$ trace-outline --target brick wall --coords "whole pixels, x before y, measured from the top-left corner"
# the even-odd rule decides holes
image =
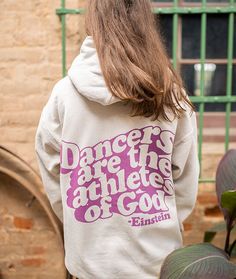
[[[56,279],[65,279],[66,274],[64,266],[64,257],[59,240],[44,210],[36,199],[32,201],[32,195],[20,185],[6,175],[1,175],[0,178],[0,261],[0,278],[5,279],[41,279],[45,278]]]
[[[12,150],[21,156],[36,168],[37,168],[35,159],[33,143],[36,126],[38,122],[41,110],[48,97],[53,85],[61,76],[61,33],[59,17],[55,13],[55,9],[60,6],[60,0],[37,0],[31,1],[15,0],[1,0],[0,5],[1,12],[0,17],[2,24],[0,32],[1,37],[0,44],[0,64],[1,86],[0,96],[1,100],[0,105],[0,124],[1,128],[0,139],[1,144]],[[80,24],[80,19],[75,16],[70,16],[68,22],[68,38],[67,42],[68,48],[68,66],[72,59],[78,52],[80,42],[84,35],[83,32],[79,32]],[[78,6],[80,1],[67,1],[69,6],[74,7]]]
[[[0,36],[0,71],[1,79],[0,102],[0,144],[17,154],[38,171],[34,150],[34,137],[40,114],[55,82],[61,78],[61,33],[59,17],[55,13],[55,9],[60,7],[60,0],[37,0],[31,1],[15,0],[1,0],[0,5],[0,19],[1,23]],[[24,205],[28,197],[26,193],[19,189],[18,185],[7,177],[1,176],[0,189],[0,246],[0,268],[4,273],[4,278],[63,278],[63,273],[59,272],[63,262],[61,251],[58,247],[58,243],[52,228],[40,206],[35,202],[33,210],[26,210]],[[201,241],[205,229],[222,219],[221,215],[216,206],[216,197],[214,191],[214,185],[201,184],[199,188],[199,197],[195,210],[185,223],[185,244]],[[68,66],[78,53],[80,44],[85,35],[83,25],[83,16],[67,16],[67,42]],[[215,171],[215,167],[224,152],[222,144],[207,143],[204,147],[204,157],[203,168],[206,175],[211,177]],[[74,8],[80,6],[85,1],[67,0],[67,7]],[[223,235],[218,235],[214,243],[223,246]]]
[[[0,36],[0,74],[1,78],[0,103],[0,144],[17,154],[38,171],[34,150],[34,137],[40,114],[43,106],[47,100],[53,86],[61,77],[61,31],[59,18],[54,12],[60,5],[60,0],[36,0],[32,1],[14,0],[1,0],[0,5],[0,19],[1,23]],[[63,252],[59,244],[58,238],[45,212],[36,199],[30,207],[26,206],[31,197],[27,191],[7,176],[0,175],[0,278],[9,279],[18,279],[65,278],[65,274]],[[84,30],[78,31],[81,27],[81,20],[75,16],[71,16],[68,20],[67,38],[68,52],[68,66],[78,52],[80,43],[84,36]],[[68,5],[73,8],[78,7],[81,1],[75,0],[67,1]]]

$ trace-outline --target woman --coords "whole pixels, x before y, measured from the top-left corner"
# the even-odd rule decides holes
[[[80,53],[73,63],[66,76],[55,85],[49,99],[42,112],[36,135],[35,147],[43,183],[49,200],[54,211],[64,225],[65,257],[65,265],[71,274],[82,279],[153,279],[158,277],[162,262],[169,253],[183,245],[182,240],[183,222],[192,211],[196,200],[199,170],[197,151],[196,117],[191,102],[186,94],[180,77],[171,66],[153,16],[149,0],[88,0],[86,20],[87,36],[83,42]]]

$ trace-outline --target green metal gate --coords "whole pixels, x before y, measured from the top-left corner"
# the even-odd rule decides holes
[[[209,103],[222,103],[226,105],[225,114],[225,151],[227,151],[229,147],[230,117],[231,109],[233,103],[236,103],[236,96],[232,96],[233,66],[234,31],[236,9],[235,0],[229,0],[228,3],[221,4],[217,3],[208,5],[207,0],[195,0],[191,1],[199,4],[195,5],[190,5],[188,0],[175,0],[171,1],[165,0],[161,1],[155,0],[153,6],[153,13],[158,14],[168,15],[172,16],[172,59],[174,68],[178,68],[178,59],[177,55],[178,51],[178,42],[179,38],[178,33],[178,23],[182,16],[187,14],[192,15],[198,14],[201,18],[200,37],[200,92],[199,96],[190,96],[192,102],[199,105],[199,142],[198,149],[200,164],[202,170],[202,154],[203,132],[203,120],[205,109],[205,105]],[[227,15],[228,19],[227,50],[227,68],[226,91],[226,96],[205,96],[205,74],[206,52],[206,41],[207,19],[210,14],[222,14]],[[62,36],[62,75],[66,76],[66,15],[70,14],[77,15],[84,13],[84,9],[70,9],[66,8],[65,0],[61,0],[61,7],[55,11],[59,15],[61,20]],[[214,178],[204,178],[201,173],[199,182],[211,183],[214,182]],[[171,2],[172,6],[159,5],[163,2]]]

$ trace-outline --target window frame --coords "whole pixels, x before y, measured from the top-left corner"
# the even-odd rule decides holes
[[[205,111],[205,103],[224,103],[226,107],[225,112],[217,113],[216,116],[221,120],[225,117],[225,151],[229,150],[230,134],[230,127],[231,115],[233,118],[236,114],[231,113],[232,103],[236,103],[236,96],[232,96],[233,65],[236,64],[236,59],[233,59],[234,28],[234,24],[236,12],[236,4],[234,0],[230,0],[224,3],[209,3],[205,0],[202,0],[198,3],[185,2],[184,0],[174,0],[171,2],[164,2],[166,3],[156,2],[152,3],[153,12],[157,14],[167,14],[172,15],[173,19],[172,34],[173,38],[172,39],[172,62],[174,67],[178,70],[180,70],[180,66],[183,61],[181,57],[182,45],[182,24],[181,15],[186,14],[200,14],[201,18],[201,31],[200,54],[200,59],[196,59],[201,65],[201,81],[200,96],[191,96],[190,98],[193,103],[199,104],[198,122],[199,128],[198,139],[198,152],[200,164],[200,175],[199,182],[207,183],[211,183],[216,180],[213,178],[202,177],[202,150],[203,136],[204,116],[208,117]],[[228,41],[227,59],[220,59],[214,60],[210,59],[206,59],[206,37],[207,15],[210,14],[219,14],[223,13],[228,15]],[[227,64],[227,77],[226,96],[204,96],[204,82],[205,78],[203,65],[210,61],[214,61]],[[71,14],[78,15],[84,13],[84,8],[74,9],[66,9],[66,0],[61,0],[61,7],[55,11],[60,18],[61,22],[62,38],[61,42],[62,46],[62,76],[66,76],[66,15]],[[191,64],[194,61],[191,59],[183,59]]]

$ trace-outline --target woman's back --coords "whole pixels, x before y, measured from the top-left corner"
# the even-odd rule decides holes
[[[157,279],[161,264],[166,256],[175,249],[182,246],[182,222],[191,212],[195,203],[199,170],[197,156],[196,118],[190,107],[182,100],[178,101],[185,110],[180,118],[176,117],[170,107],[165,107],[166,118],[152,119],[143,115],[130,116],[133,104],[123,101],[117,90],[117,96],[107,85],[92,36],[87,36],[81,47],[80,53],[73,63],[66,77],[57,83],[42,113],[36,136],[36,150],[41,173],[46,192],[55,213],[63,223],[65,246],[65,264],[71,274],[82,279],[121,279],[125,278],[136,279]],[[150,102],[152,88],[144,98],[148,97]]]

